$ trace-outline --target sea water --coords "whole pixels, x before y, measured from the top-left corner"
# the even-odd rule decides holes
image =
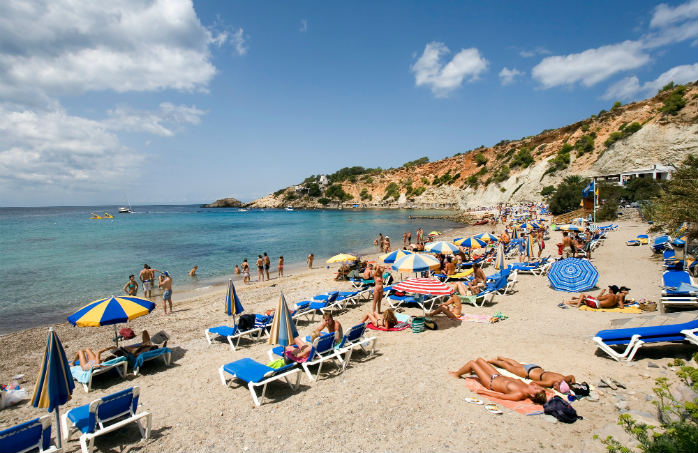
[[[338,253],[357,253],[371,249],[378,232],[390,236],[393,250],[401,247],[403,232],[410,230],[414,240],[416,228],[422,227],[426,233],[456,226],[443,220],[410,219],[410,216],[435,216],[444,212],[412,210],[364,210],[360,209],[295,211],[273,210],[204,209],[197,206],[136,206],[133,214],[118,214],[115,206],[86,207],[0,208],[0,334],[35,326],[64,321],[66,316],[93,300],[123,293],[122,289],[130,274],[138,275],[144,264],[172,274],[175,293],[207,287],[233,278],[233,267],[247,257],[255,280],[257,256],[267,252],[271,260],[271,273],[275,276],[279,256],[284,256],[286,267],[305,262],[309,252],[315,255],[315,266],[324,266],[327,258]],[[111,212],[115,219],[90,220],[90,212],[100,214]],[[188,272],[195,265],[199,266],[197,279],[189,277]]]

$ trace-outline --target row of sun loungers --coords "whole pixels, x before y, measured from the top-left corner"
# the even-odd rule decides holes
[[[603,330],[598,332],[593,339],[599,348],[617,361],[632,361],[639,348],[645,344],[672,342],[679,342],[688,341],[698,346],[698,338],[696,334],[698,331],[698,320],[694,320],[687,323],[645,327]],[[620,346],[625,349],[618,351],[613,348]]]

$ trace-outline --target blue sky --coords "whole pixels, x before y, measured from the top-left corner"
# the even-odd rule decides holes
[[[659,3],[646,1],[524,2],[353,2],[113,1],[105,3],[38,0],[0,3],[0,206],[124,203],[198,203],[230,195],[247,201],[317,174],[353,165],[391,167],[422,156],[435,160],[504,139],[515,139],[580,120],[619,101],[627,102],[651,96],[668,81],[684,82],[698,80],[698,0]]]

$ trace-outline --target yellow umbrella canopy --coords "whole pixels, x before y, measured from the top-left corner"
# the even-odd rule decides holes
[[[330,258],[325,262],[329,264],[334,263],[351,261],[355,261],[357,259],[355,256],[348,254],[339,254]]]

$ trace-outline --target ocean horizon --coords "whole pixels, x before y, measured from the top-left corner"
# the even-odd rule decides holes
[[[235,208],[202,208],[198,205],[154,205],[134,206],[133,214],[118,214],[116,205],[0,208],[0,249],[4,258],[0,262],[0,271],[4,277],[0,286],[0,334],[57,322],[64,322],[67,315],[93,300],[121,293],[130,273],[137,275],[146,263],[173,276],[175,304],[178,295],[220,284],[231,278],[240,279],[234,273],[234,266],[247,257],[252,269],[252,279],[257,280],[254,265],[257,256],[267,252],[271,260],[271,273],[275,276],[279,256],[284,256],[286,272],[303,265],[309,253],[315,253],[315,266],[326,266],[325,259],[337,253],[357,253],[376,252],[372,242],[380,232],[391,237],[393,248],[401,248],[402,233],[411,230],[414,238],[416,229],[421,226],[425,231],[450,229],[459,225],[451,221],[436,219],[410,219],[409,216],[439,216],[448,211],[377,209],[313,210],[288,211],[277,209],[252,210],[241,212]],[[114,219],[90,220],[91,212],[101,215],[109,211]],[[198,277],[190,278],[187,273],[195,265],[199,266]]]

